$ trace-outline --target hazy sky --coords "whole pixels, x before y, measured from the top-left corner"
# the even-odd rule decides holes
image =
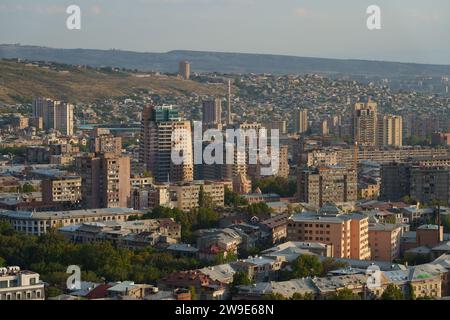
[[[159,52],[180,49],[234,52],[267,53],[336,58],[349,58],[450,64],[450,0],[204,0],[0,0],[0,43],[16,43],[68,48],[121,49],[125,50]],[[382,30],[370,31],[366,28],[366,8],[374,3],[382,9]],[[80,5],[82,12],[82,29],[78,31],[66,29],[66,8],[73,4]]]

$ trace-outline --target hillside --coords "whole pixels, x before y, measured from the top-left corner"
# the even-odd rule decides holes
[[[0,58],[18,58],[32,60],[52,61],[76,65],[108,66],[147,71],[176,72],[179,60],[186,59],[191,62],[193,71],[200,72],[247,73],[298,74],[312,73],[354,75],[388,77],[425,75],[430,76],[440,76],[450,74],[450,66],[361,60],[348,60],[313,58],[277,55],[187,51],[173,51],[165,53],[145,53],[117,50],[67,49],[57,49],[45,47],[13,45],[0,45]]]
[[[79,68],[64,66],[61,71],[9,61],[0,61],[0,102],[11,103],[29,101],[36,96],[44,96],[59,99],[66,99],[72,102],[90,102],[100,99],[112,97],[121,97],[126,96],[142,88],[160,94],[173,94],[178,95],[195,93],[199,95],[210,95],[223,94],[223,89],[217,86],[202,84],[191,81],[183,81],[176,78],[163,75],[149,75],[145,77],[138,77],[132,73],[102,71],[94,69]]]

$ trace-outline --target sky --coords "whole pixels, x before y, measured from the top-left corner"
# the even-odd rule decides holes
[[[172,50],[189,50],[281,54],[298,56],[412,62],[442,64],[450,64],[450,0],[241,0],[0,0],[0,43],[15,43],[63,48],[116,49],[146,52],[166,52]],[[81,30],[68,30],[66,26],[67,15],[66,8],[71,5],[78,5],[81,9]],[[368,30],[366,24],[367,17],[366,8],[371,5],[378,5],[381,9],[381,30]]]

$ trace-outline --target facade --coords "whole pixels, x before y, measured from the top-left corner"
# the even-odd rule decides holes
[[[402,145],[403,136],[402,117],[394,115],[383,115],[378,120],[378,146],[386,146],[401,147]]]
[[[52,177],[48,179],[42,181],[42,194],[43,202],[48,204],[57,203],[80,204],[82,195],[81,191],[81,187],[82,179],[78,176],[74,176],[66,175],[64,176],[56,177]]]
[[[401,199],[405,196],[409,195],[410,189],[410,182],[411,168],[409,164],[401,163],[393,162],[395,163],[387,163],[382,165],[380,172],[381,177],[380,196],[381,200],[388,200],[393,201]]]
[[[360,214],[352,214],[348,215],[339,213],[334,215],[326,214],[304,213],[306,214],[296,214],[290,217],[287,230],[287,237],[289,241],[312,242],[317,242],[327,244],[333,246],[333,257],[363,260],[370,259],[369,237],[368,230],[369,225],[367,216]]]
[[[131,209],[121,208],[110,208],[106,209],[84,210],[57,211],[53,212],[10,211],[6,210],[0,210],[0,219],[4,220],[10,223],[14,230],[25,233],[29,235],[42,235],[52,228],[56,228],[79,223],[90,222],[95,222],[112,221],[123,222],[134,216],[143,216],[142,212]]]
[[[107,153],[114,154],[118,156],[122,154],[122,137],[116,137],[110,133],[109,129],[95,128],[92,136],[89,142],[89,146],[90,152],[95,153]]]
[[[325,166],[316,168],[299,170],[297,183],[299,202],[304,202],[321,208],[326,202],[339,203],[353,201],[357,201],[357,174],[355,170],[346,168],[341,166]]]
[[[297,109],[295,110],[294,127],[294,131],[297,133],[303,133],[307,131],[308,129],[308,111],[305,109]]]
[[[114,208],[127,207],[129,203],[130,191],[130,158],[126,157],[118,156],[114,154],[101,154],[97,156],[92,153],[76,158],[75,163],[82,180],[82,206],[89,209],[98,208]]]
[[[170,195],[170,201],[172,206],[177,208],[183,211],[189,211],[199,206],[199,196],[202,189],[203,189],[203,192],[209,196],[214,206],[220,207],[224,207],[224,198],[225,186],[222,182],[208,181],[195,181],[191,183],[183,183],[175,184],[171,185],[169,189]]]
[[[73,124],[74,120],[73,113],[73,105],[67,102],[55,101],[49,99],[43,98],[38,98],[34,100],[32,108],[33,117],[36,118],[43,117],[43,125],[45,130],[54,129],[60,132],[64,135],[73,135]]]
[[[178,74],[181,78],[185,80],[189,80],[190,78],[190,63],[187,61],[184,60],[179,63],[179,70]]]
[[[181,237],[181,226],[170,219],[159,219],[149,220],[127,221],[119,222],[115,221],[95,222],[89,222],[62,227],[57,230],[69,240],[78,243],[88,243],[98,241],[108,241],[117,246],[132,249],[140,248],[148,246],[155,246],[159,244],[172,244],[178,242]]]
[[[411,198],[423,203],[429,203],[434,200],[437,200],[447,204],[450,200],[450,167],[437,168],[439,167],[432,168],[414,167],[411,170],[410,193]]]
[[[361,102],[356,103],[354,107],[353,123],[354,129],[354,141],[358,143],[358,145],[365,146],[376,146],[377,142],[377,104],[369,100],[367,103]]]
[[[369,225],[369,245],[371,252],[371,259],[377,261],[385,261],[390,262],[396,259],[400,256],[400,244],[402,232],[402,225],[373,223]]]
[[[219,98],[214,98],[216,99],[205,101],[203,102],[202,111],[202,119],[204,128],[214,128],[221,129],[222,119],[222,100]]]
[[[146,170],[152,173],[157,182],[166,182],[170,181],[175,182],[192,181],[194,177],[193,154],[191,126],[190,121],[182,121],[177,110],[170,106],[145,106],[143,112],[141,130],[140,160]],[[181,154],[184,159],[183,164],[175,164],[172,160],[172,151]],[[175,144],[172,136],[173,132],[178,139]]]
[[[0,300],[45,300],[45,285],[40,279],[40,275],[34,272],[22,270],[18,267],[7,267],[3,268],[0,268]]]

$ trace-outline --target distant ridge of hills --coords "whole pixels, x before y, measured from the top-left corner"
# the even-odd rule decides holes
[[[185,59],[191,62],[193,71],[200,72],[244,73],[301,74],[310,73],[354,75],[388,77],[395,76],[437,76],[450,75],[450,65],[439,65],[359,60],[347,60],[301,57],[278,55],[212,52],[176,50],[165,53],[145,53],[117,50],[71,49],[61,49],[13,44],[0,44],[0,58],[17,58],[35,61],[48,61],[76,65],[89,65],[94,67],[107,66],[148,71],[175,72],[177,71],[179,61]]]

